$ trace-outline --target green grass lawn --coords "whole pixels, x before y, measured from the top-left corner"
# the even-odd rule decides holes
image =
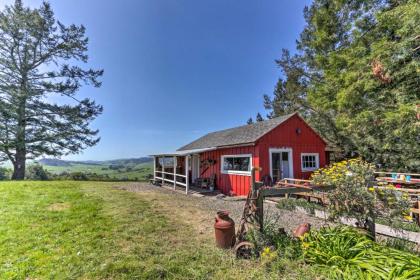
[[[0,209],[1,213],[0,234],[0,279],[201,279],[255,279],[278,278],[279,276],[292,279],[299,278],[313,279],[315,274],[309,267],[299,263],[283,263],[275,270],[269,269],[255,261],[238,261],[228,252],[214,248],[212,232],[200,237],[184,219],[162,208],[162,201],[156,198],[151,199],[140,193],[133,193],[112,188],[112,183],[84,182],[26,182],[0,182]]]

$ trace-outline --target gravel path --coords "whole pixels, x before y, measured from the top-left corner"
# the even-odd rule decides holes
[[[227,210],[236,223],[238,223],[242,215],[245,200],[230,197],[220,198],[214,195],[207,195],[199,197],[194,195],[188,195],[188,196],[181,192],[175,191],[162,187],[153,186],[153,185],[145,183],[127,183],[115,186],[115,188],[121,189],[133,192],[151,192],[164,195],[170,195],[171,203],[175,203],[178,207],[191,207],[201,210],[209,215],[209,219],[213,218],[218,210]],[[280,227],[284,227],[286,231],[292,232],[299,224],[306,223],[310,223],[314,229],[326,224],[324,220],[303,214],[277,208],[274,202],[266,201],[264,204],[265,219],[276,221]]]

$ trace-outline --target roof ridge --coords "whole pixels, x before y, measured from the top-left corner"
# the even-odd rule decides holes
[[[275,117],[267,119],[262,121],[256,122],[250,124],[246,124],[234,127],[223,129],[211,132],[208,133],[203,136],[210,134],[230,130],[235,129],[243,127],[252,126],[258,125],[265,122],[272,121],[276,119],[282,118],[287,119],[291,117],[293,115],[298,114],[297,110],[296,112],[289,114]]]

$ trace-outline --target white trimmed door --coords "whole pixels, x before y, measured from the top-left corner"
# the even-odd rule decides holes
[[[293,178],[293,156],[292,149],[288,148],[283,148],[279,149],[272,148],[269,149],[270,167],[270,175],[273,181],[276,182],[284,178]]]

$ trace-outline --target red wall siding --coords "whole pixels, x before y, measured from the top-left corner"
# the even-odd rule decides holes
[[[293,156],[293,172],[294,178],[301,179],[306,179],[310,177],[311,172],[302,172],[301,167],[301,153],[319,153],[319,164],[321,168],[326,165],[325,143],[299,116],[295,115],[284,123],[265,135],[256,143],[259,151],[259,155],[261,159],[260,166],[262,170],[259,175],[262,176],[271,174],[270,173],[269,148],[291,148]],[[300,128],[301,132],[300,134],[295,133],[297,128]]]
[[[223,193],[229,195],[247,195],[250,187],[251,181],[251,177],[243,175],[221,174],[221,156],[224,155],[250,154],[255,155],[256,146],[246,146],[244,147],[240,147],[221,149],[200,154],[200,161],[208,159],[212,159],[217,162],[204,172],[200,177],[209,177],[214,174],[216,174],[217,182],[216,181],[217,188]],[[252,165],[255,166],[259,163],[253,158]],[[200,165],[200,174],[204,171],[204,167]]]
[[[252,154],[252,167],[262,167],[261,172],[256,172],[256,180],[260,180],[264,176],[270,173],[269,148],[291,148],[293,155],[293,170],[294,178],[303,179],[309,178],[311,172],[302,172],[301,167],[301,153],[319,153],[320,168],[326,165],[325,143],[299,116],[295,115],[285,122],[258,140],[255,146],[238,147],[221,149],[200,154],[200,161],[207,159],[212,159],[217,162],[207,170],[201,177],[209,177],[216,173],[217,180],[216,184],[218,189],[225,194],[230,195],[247,195],[250,188],[251,180],[251,176],[224,174],[221,173],[221,155]],[[204,171],[205,167],[201,166],[200,174]],[[301,130],[300,134],[295,133],[297,128]]]

